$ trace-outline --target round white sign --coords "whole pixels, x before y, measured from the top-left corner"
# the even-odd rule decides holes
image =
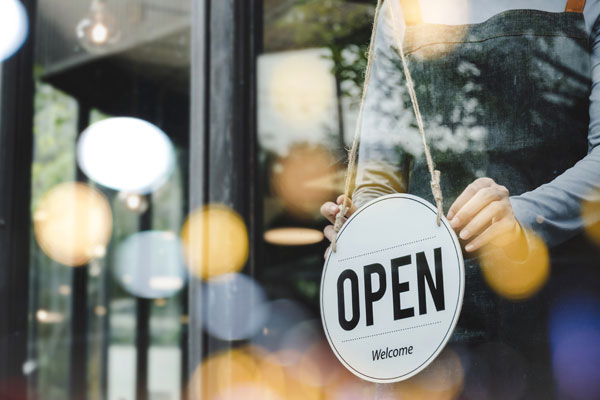
[[[339,232],[336,253],[330,252],[325,263],[321,285],[321,309],[323,326],[331,348],[343,365],[360,378],[373,382],[388,383],[408,379],[426,368],[442,350],[452,334],[460,313],[464,290],[464,265],[459,241],[445,217],[439,227],[436,222],[436,208],[421,198],[405,194],[394,194],[381,197],[365,205],[352,215]]]

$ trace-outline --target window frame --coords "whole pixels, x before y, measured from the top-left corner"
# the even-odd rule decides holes
[[[27,378],[22,371],[27,358],[28,323],[30,319],[28,305],[29,269],[25,267],[29,265],[30,214],[29,203],[31,192],[31,166],[33,155],[33,134],[34,86],[33,75],[35,24],[30,23],[28,39],[20,50],[2,64],[0,76],[0,116],[0,182],[1,186],[0,217],[0,304],[5,305],[0,317],[0,394],[7,393],[24,396],[27,394]],[[36,21],[37,0],[23,0],[30,21]]]
[[[262,205],[259,172],[257,133],[256,59],[262,48],[262,0],[201,0],[194,2],[192,24],[192,85],[190,148],[190,211],[207,204],[218,203],[230,207],[242,216],[248,229],[250,252],[244,271],[253,276],[257,270],[262,251]],[[210,352],[224,346],[219,341],[202,333],[202,306],[195,301],[201,293],[202,287],[200,280],[191,278],[189,284],[189,314],[188,373],[190,378],[195,369]],[[196,398],[194,393],[190,393],[190,399]]]

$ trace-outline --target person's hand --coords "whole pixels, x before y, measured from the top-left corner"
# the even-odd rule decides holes
[[[324,229],[324,234],[327,239],[331,242],[333,241],[336,235],[334,228],[335,220],[337,215],[340,211],[340,206],[343,204],[345,196],[343,194],[337,197],[336,203],[331,202],[327,202],[322,205],[320,210],[322,215],[333,225],[327,225]],[[344,222],[358,209],[350,200],[350,205],[348,211],[344,217]],[[325,253],[325,258],[329,251],[330,247],[329,246]]]
[[[479,178],[469,185],[457,199],[448,211],[447,218],[459,237],[466,243],[465,250],[469,252],[477,251],[492,241],[507,245],[523,236],[520,225],[514,215],[509,198],[510,193],[506,187],[499,185],[493,180],[489,178]]]

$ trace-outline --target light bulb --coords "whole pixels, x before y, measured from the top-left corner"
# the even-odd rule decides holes
[[[134,193],[120,192],[118,197],[123,203],[128,210],[133,212],[140,213],[145,212],[148,208],[148,202],[145,197],[139,194]]]
[[[108,36],[109,32],[107,27],[101,22],[99,22],[92,27],[91,32],[91,40],[96,44],[104,44],[108,40]]]
[[[97,53],[106,51],[114,44],[118,42],[121,36],[117,21],[113,15],[109,11],[104,0],[93,0],[89,12],[78,24],[76,28],[77,37],[80,43],[87,51]]]

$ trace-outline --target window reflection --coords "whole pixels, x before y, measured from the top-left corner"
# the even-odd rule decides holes
[[[188,272],[179,235],[187,208],[190,83],[190,1],[122,1],[107,0],[69,1],[44,0],[38,2],[35,44],[36,73],[35,148],[32,183],[32,221],[30,291],[29,377],[31,392],[42,394],[44,399],[180,399],[185,375],[187,288]]]
[[[266,0],[193,2],[189,0],[39,0],[34,30],[22,24],[18,0],[0,0],[0,63],[9,61],[18,54],[30,31],[35,33],[35,116],[30,208],[28,315],[28,355],[21,369],[27,378],[32,399],[73,399],[148,400],[197,398],[236,399],[361,399],[384,395],[415,398],[471,398],[528,396],[531,367],[525,353],[484,338],[473,348],[452,344],[422,375],[382,391],[347,372],[330,352],[319,321],[319,285],[326,246],[319,207],[344,191],[347,151],[355,131],[375,2],[363,0]],[[439,92],[428,83],[443,57],[452,57],[456,45],[410,42],[409,57],[438,168],[447,170],[470,151],[475,153],[455,180],[458,188],[484,173],[491,159],[484,151],[493,145],[495,135],[485,119],[494,119],[497,131],[513,103],[487,105],[482,99],[502,81],[518,86],[512,75],[494,79],[484,76],[473,59],[457,58],[451,79],[440,73]],[[364,123],[375,133],[361,142],[362,176],[374,180],[382,170],[397,170],[398,163],[421,169],[422,145],[415,126],[398,59],[381,52],[373,77],[380,83],[366,111],[375,116]],[[599,320],[595,295],[561,293],[549,307],[547,334],[552,342],[547,367],[556,373],[559,389],[583,398],[600,394],[594,379]],[[531,237],[532,258],[518,263],[494,252],[482,257],[481,287],[491,286],[498,298],[486,303],[478,318],[496,325],[496,301],[524,308],[564,278],[595,283],[596,276],[583,268],[558,274],[550,268],[551,248]],[[586,79],[547,79],[576,61],[531,54],[532,69],[544,94],[537,101],[551,108],[567,101],[562,90],[587,90]],[[457,0],[455,8],[422,0],[425,19],[464,20],[465,1]],[[598,201],[590,201],[581,209],[588,237],[598,243]],[[429,183],[407,175],[394,177],[396,186],[429,188]],[[532,36],[531,45],[556,51],[562,39]],[[464,38],[468,30],[448,26],[443,32],[446,39]],[[508,328],[530,326],[530,315],[521,312],[519,323],[501,320]],[[532,111],[523,111],[534,127],[548,124]],[[0,188],[7,186],[13,175],[1,173]],[[515,184],[524,176],[517,168],[508,183]],[[479,335],[465,328],[457,336]],[[220,26],[224,19],[243,23]],[[8,200],[0,196],[0,212]],[[249,42],[262,35],[259,45]],[[0,229],[7,225],[0,214]]]

